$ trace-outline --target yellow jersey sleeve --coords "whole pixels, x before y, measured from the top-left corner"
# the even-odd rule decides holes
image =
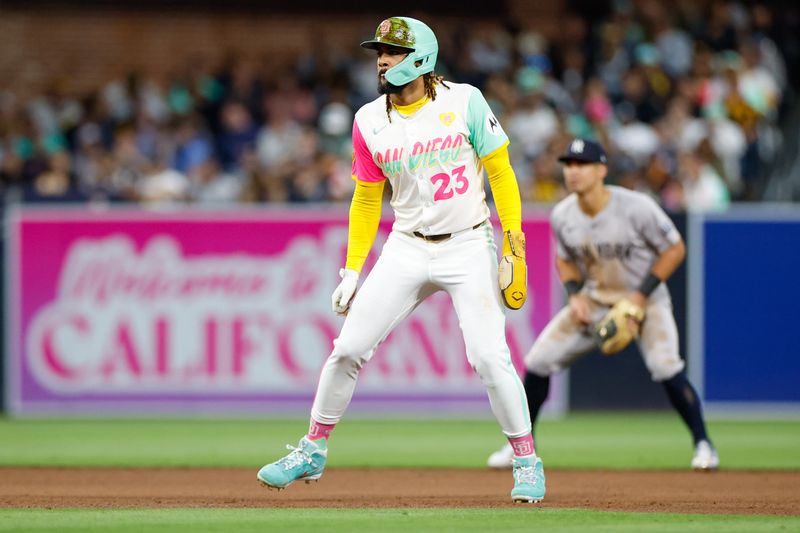
[[[356,186],[349,213],[349,227],[346,264],[345,268],[360,272],[365,262],[376,236],[378,225],[380,220],[382,199],[385,182],[366,182],[359,180],[354,177]]]
[[[521,231],[521,199],[518,185],[514,171],[511,166],[508,151],[508,141],[506,143],[481,159],[483,164],[487,171],[489,183],[503,231]]]

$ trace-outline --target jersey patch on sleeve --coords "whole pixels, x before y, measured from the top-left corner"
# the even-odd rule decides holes
[[[473,87],[468,104],[467,113],[467,122],[471,143],[474,147],[479,158],[483,158],[497,149],[508,141],[508,137],[480,91]]]
[[[502,135],[506,135],[502,128],[497,118],[491,113],[489,113],[486,118],[487,124],[487,131],[492,135],[497,136]]]

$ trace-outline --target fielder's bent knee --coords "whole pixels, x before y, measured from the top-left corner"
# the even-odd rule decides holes
[[[675,358],[670,358],[657,366],[648,369],[650,370],[652,382],[663,382],[673,378],[685,369],[685,362],[678,357]]]
[[[545,350],[539,349],[535,343],[533,347],[524,358],[524,365],[527,371],[537,375],[540,377],[548,377],[560,370],[560,367],[558,363],[554,362],[554,358],[548,356]]]

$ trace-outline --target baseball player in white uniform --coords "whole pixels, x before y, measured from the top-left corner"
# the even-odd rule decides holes
[[[377,52],[379,97],[356,112],[352,134],[354,149],[353,174],[356,186],[350,210],[347,263],[340,273],[342,280],[332,295],[333,310],[347,317],[321,373],[308,432],[287,456],[262,468],[257,477],[265,486],[281,489],[297,480],[318,480],[324,470],[330,433],[344,414],[354,391],[358,374],[393,328],[429,295],[441,290],[449,293],[459,319],[470,364],[486,387],[492,409],[511,447],[514,484],[511,494],[514,501],[535,502],[544,498],[545,482],[542,463],[535,452],[523,386],[513,367],[505,337],[504,306],[520,309],[526,298],[525,240],[521,228],[521,205],[517,181],[508,159],[508,139],[479,90],[472,86],[447,82],[433,72],[439,47],[432,29],[420,21],[405,17],[392,17],[380,23],[374,37],[361,45]],[[379,221],[385,181],[390,182],[395,222],[377,263],[356,293],[360,272],[374,240]],[[503,256],[499,264],[483,188],[486,170],[503,229]]]
[[[598,324],[614,305],[624,300],[643,313],[643,320],[632,325],[639,334],[636,343],[653,380],[662,383],[671,402],[691,432],[696,447],[691,464],[694,469],[707,470],[719,468],[719,458],[707,434],[699,398],[684,373],[685,363],[679,354],[677,329],[673,315],[670,295],[664,283],[684,259],[685,251],[683,240],[671,220],[651,198],[641,193],[614,186],[606,186],[603,181],[607,173],[606,153],[600,144],[589,140],[574,139],[559,160],[563,163],[566,187],[572,194],[556,205],[551,214],[551,223],[557,242],[557,269],[570,301],[546,326],[525,358],[526,374],[524,379],[532,425],[549,392],[549,376],[571,365],[576,359],[598,347]],[[488,466],[499,468],[511,466],[512,451],[504,447],[489,457]]]

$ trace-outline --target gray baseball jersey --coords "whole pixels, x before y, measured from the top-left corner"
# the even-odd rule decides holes
[[[556,236],[559,258],[577,263],[585,281],[585,289],[590,298],[605,305],[612,305],[622,297],[637,289],[650,270],[657,256],[665,250],[680,241],[681,237],[671,220],[651,198],[641,193],[614,186],[606,186],[611,194],[608,205],[593,218],[585,214],[578,205],[577,196],[573,194],[556,205],[551,216],[551,224]],[[650,297],[650,302],[669,301],[669,292],[662,283]]]
[[[637,289],[650,270],[657,256],[682,238],[673,223],[655,202],[644,194],[609,185],[611,196],[605,208],[594,217],[589,217],[579,207],[576,195],[571,195],[559,203],[552,212],[551,222],[558,244],[558,256],[577,264],[586,282],[583,290],[591,299],[590,320],[595,325],[615,302]],[[662,283],[648,298],[646,314],[637,344],[654,381],[669,379],[682,370],[685,364],[678,352],[678,335],[672,311],[671,300],[666,286]],[[552,319],[538,337],[525,359],[527,369],[540,376],[550,375],[569,366],[579,357],[597,346],[591,332],[593,328],[574,322],[568,305]]]

